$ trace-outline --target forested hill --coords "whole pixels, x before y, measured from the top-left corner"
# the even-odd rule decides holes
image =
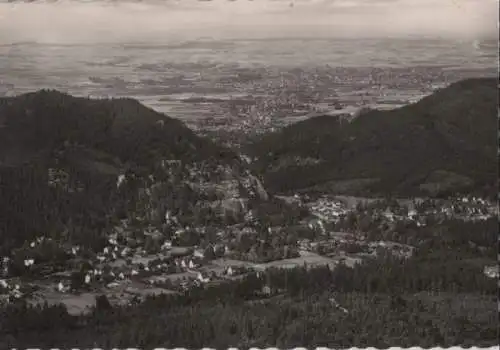
[[[187,215],[201,195],[188,186],[187,182],[220,184],[221,179],[239,181],[249,174],[237,154],[195,134],[181,122],[154,111],[131,99],[96,100],[75,97],[55,91],[39,91],[10,98],[0,99],[0,235],[3,244],[1,249],[7,249],[27,239],[41,234],[54,235],[71,232],[73,236],[87,239],[91,241],[100,236],[113,221],[128,216],[135,218],[138,214],[138,193],[147,186],[162,187],[169,194],[159,197],[152,207],[149,199],[145,199],[149,211],[163,210],[168,198],[171,210],[181,209]],[[120,175],[126,175],[129,180],[126,189],[117,190],[117,180]]]
[[[61,149],[69,145],[76,145],[115,157],[122,163],[129,162],[148,167],[159,156],[163,159],[175,159],[192,161],[210,158],[226,159],[232,161],[238,159],[236,154],[217,146],[208,140],[197,136],[179,120],[160,114],[132,99],[91,99],[74,97],[57,91],[42,90],[37,92],[25,94],[17,97],[0,99],[0,160],[4,163],[18,163],[31,160],[35,157],[42,159],[50,152]]]
[[[464,191],[492,195],[496,193],[497,169],[496,163],[497,145],[497,132],[498,80],[491,78],[461,80],[415,103],[390,111],[370,111],[350,121],[324,116],[313,118],[291,125],[276,133],[266,135],[247,147],[247,152],[256,159],[255,169],[263,174],[268,188],[277,192],[293,192],[302,190],[357,194],[440,195]]]

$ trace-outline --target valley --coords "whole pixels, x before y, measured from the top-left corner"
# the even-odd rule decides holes
[[[400,303],[433,303],[449,293],[464,293],[473,299],[480,288],[486,296],[479,303],[483,303],[496,289],[496,234],[497,206],[490,191],[497,182],[490,165],[496,157],[495,139],[487,136],[496,85],[486,78],[457,82],[418,103],[390,111],[370,111],[344,123],[334,116],[313,117],[241,142],[241,147],[227,148],[220,139],[200,136],[179,121],[152,110],[131,99],[94,99],[75,97],[51,89],[0,99],[0,184],[2,204],[0,211],[1,262],[0,301],[6,316],[3,327],[11,340],[17,332],[13,325],[25,322],[28,344],[39,340],[37,318],[50,311],[61,315],[53,327],[68,327],[64,334],[77,334],[82,345],[96,332],[92,322],[108,322],[119,342],[128,338],[117,330],[116,315],[126,315],[131,323],[134,314],[162,305],[184,315],[218,310],[221,305],[241,311],[239,301],[255,305],[303,307],[317,298],[338,317],[368,312],[351,298],[378,298],[379,292],[395,313]],[[352,176],[377,177],[375,182],[361,182],[362,187],[326,190],[328,181],[355,181]],[[447,345],[458,340],[448,328],[440,333]],[[318,163],[289,161],[289,157],[319,159]],[[72,339],[50,333],[49,339],[67,343]],[[283,344],[290,344],[294,338],[282,329]],[[214,335],[197,338],[193,344],[218,338]],[[259,343],[249,335],[240,345]],[[232,331],[221,331],[221,336],[232,338]],[[443,304],[433,311],[443,317]],[[438,191],[425,191],[432,182]],[[468,181],[449,181],[450,176]],[[430,293],[435,299],[417,293]]]

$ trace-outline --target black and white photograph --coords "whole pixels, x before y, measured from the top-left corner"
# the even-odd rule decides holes
[[[408,347],[498,347],[499,288],[498,163],[499,151],[499,0],[0,0],[0,349],[37,349],[274,348],[282,349],[327,347],[331,349]]]

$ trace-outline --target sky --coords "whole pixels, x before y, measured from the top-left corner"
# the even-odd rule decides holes
[[[0,0],[0,44],[23,41],[34,41],[44,43],[143,42],[147,41],[166,42],[173,40],[194,40],[205,36],[216,39],[286,37],[445,37],[472,40],[486,35],[498,36],[498,0],[252,0],[217,0],[209,1],[187,0],[146,0],[141,2],[72,0],[23,2],[9,3],[5,0]]]

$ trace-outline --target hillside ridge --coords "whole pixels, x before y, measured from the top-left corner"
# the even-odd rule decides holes
[[[281,193],[309,190],[363,194],[443,195],[452,191],[475,191],[488,192],[496,186],[496,171],[495,161],[497,145],[497,135],[493,132],[497,127],[497,80],[490,78],[479,78],[460,81],[439,90],[416,103],[388,111],[372,110],[360,115],[349,123],[342,123],[335,117],[316,117],[290,125],[277,133],[267,135],[247,146],[244,150],[257,160],[254,164],[256,171],[262,174],[269,189]],[[299,158],[316,158],[316,165],[300,165]],[[358,185],[345,188],[335,185],[342,182],[360,180]],[[428,191],[430,182],[434,183],[436,176],[448,174],[436,183],[435,189]]]

